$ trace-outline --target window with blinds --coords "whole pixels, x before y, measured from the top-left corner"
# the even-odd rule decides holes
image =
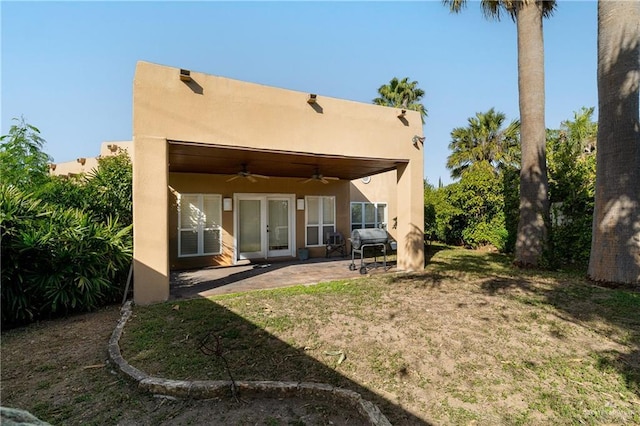
[[[213,194],[180,194],[178,201],[178,257],[184,257],[210,255],[222,254],[222,229],[221,225],[222,199],[221,195]]]
[[[351,202],[351,230],[357,229],[374,228],[378,228],[387,229],[387,203]]]
[[[325,244],[325,237],[327,233],[335,231],[335,197],[305,196],[306,212],[306,246],[319,246]]]

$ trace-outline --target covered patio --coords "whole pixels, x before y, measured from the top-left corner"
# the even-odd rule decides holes
[[[269,289],[302,285],[312,285],[329,281],[353,279],[362,277],[358,270],[350,271],[351,257],[336,257],[328,259],[320,258],[315,258],[304,261],[297,260],[274,262],[250,262],[228,267],[212,267],[183,271],[172,271],[170,279],[170,300],[176,300],[210,296],[256,290]],[[393,274],[397,272],[395,260],[388,260],[386,270],[380,261],[377,265],[369,265],[367,276],[373,276],[383,274]],[[356,265],[360,261],[356,257]],[[367,258],[367,263],[373,260]]]
[[[311,259],[323,256],[324,236],[331,232],[339,232],[347,238],[352,228],[384,228],[397,243],[398,269],[417,270],[423,268],[423,152],[421,143],[422,125],[419,113],[275,88],[143,62],[138,62],[134,83],[133,139],[136,156],[133,191],[134,215],[134,300],[141,305],[170,299],[170,276],[178,270],[224,266],[231,268],[241,267],[246,259],[272,264],[296,259],[298,249],[308,249]],[[346,266],[343,273],[352,275]]]

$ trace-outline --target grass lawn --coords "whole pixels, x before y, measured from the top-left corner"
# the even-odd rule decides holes
[[[199,379],[274,380],[323,382],[355,390],[378,405],[393,424],[640,424],[640,292],[594,286],[577,273],[522,271],[512,268],[507,257],[494,253],[431,246],[425,271],[414,274],[381,275],[323,284],[237,294],[136,308],[121,341],[122,354],[130,363],[148,373],[175,379]],[[117,306],[98,312],[2,332],[2,405],[26,409],[54,424],[197,424],[203,420],[182,415],[186,412],[201,413],[214,408],[220,413],[207,412],[209,424],[319,424],[338,408],[324,407],[321,402],[300,402],[298,406],[316,411],[315,423],[307,414],[265,415],[258,419],[249,404],[245,416],[223,417],[238,407],[224,401],[165,401],[143,394],[104,365],[107,341],[118,317]]]
[[[151,374],[180,379],[233,379],[307,381],[325,382],[355,390],[376,403],[394,424],[424,423],[443,424],[621,424],[640,423],[640,293],[597,287],[574,273],[521,271],[511,267],[508,258],[498,254],[433,246],[424,273],[373,277],[315,285],[230,295],[137,308],[121,343],[124,357],[135,366]],[[209,350],[200,349],[204,341]]]

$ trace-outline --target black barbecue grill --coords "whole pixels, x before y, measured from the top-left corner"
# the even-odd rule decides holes
[[[378,228],[369,228],[365,229],[356,229],[351,232],[352,263],[349,266],[349,270],[354,271],[358,269],[355,263],[356,254],[360,254],[360,265],[359,270],[360,274],[367,274],[367,265],[364,261],[364,253],[365,249],[370,247],[374,249],[374,263],[369,265],[373,267],[378,267],[377,258],[378,249],[382,251],[383,259],[383,266],[386,271],[386,248],[389,238],[386,230]]]

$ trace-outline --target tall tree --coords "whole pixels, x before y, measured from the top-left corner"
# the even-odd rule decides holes
[[[468,118],[468,126],[455,128],[451,133],[451,141],[448,148],[452,151],[447,160],[447,166],[451,171],[451,176],[458,179],[464,170],[479,162],[487,162],[497,171],[501,165],[508,165],[519,162],[519,142],[518,135],[520,123],[516,120],[512,121],[506,128],[502,128],[506,116],[492,108],[484,113],[477,112],[475,117]]]
[[[547,229],[549,212],[548,183],[545,152],[544,89],[544,69],[543,18],[552,15],[556,1],[530,0],[482,0],[480,4],[485,17],[499,19],[503,11],[507,12],[516,23],[518,46],[518,81],[521,128],[521,149],[522,155],[520,177],[520,205],[515,257],[516,264],[523,267],[540,265],[547,241]],[[466,0],[443,0],[444,4],[449,6],[453,12],[459,12],[466,4]]]
[[[640,285],[640,132],[639,103],[640,67],[640,3],[632,1],[600,1],[598,3],[598,147],[596,157],[596,183],[592,241],[588,272],[590,278],[597,281],[633,284]]]
[[[410,81],[407,76],[400,81],[396,76],[390,80],[389,84],[384,84],[378,89],[379,97],[373,99],[373,104],[419,111],[423,125],[427,116],[427,110],[420,101],[425,94],[424,90],[420,89],[417,81]]]

